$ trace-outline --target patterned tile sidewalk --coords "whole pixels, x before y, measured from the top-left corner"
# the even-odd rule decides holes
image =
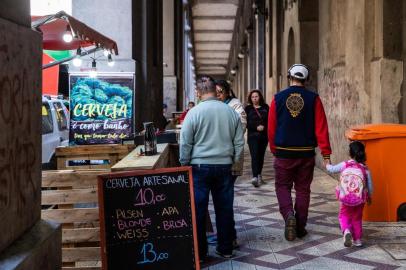
[[[250,155],[246,151],[245,160],[245,174],[237,180],[235,191],[235,216],[240,248],[236,250],[235,257],[231,259],[224,259],[214,255],[214,246],[210,246],[209,258],[201,268],[207,270],[222,270],[235,269],[254,270],[277,269],[326,269],[330,270],[375,269],[406,269],[406,223],[370,223],[364,224],[364,246],[360,248],[353,247],[347,248],[343,247],[342,239],[337,220],[338,204],[333,194],[335,180],[317,168],[312,186],[311,204],[307,229],[309,233],[304,239],[288,242],[283,238],[284,223],[278,211],[278,205],[274,189],[274,176],[272,164],[272,157],[267,153],[263,174],[264,178],[267,183],[259,188],[254,188],[250,183]],[[214,222],[214,210],[211,204],[209,209]]]

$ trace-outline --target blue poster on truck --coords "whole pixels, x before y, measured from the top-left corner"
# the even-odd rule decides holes
[[[69,141],[70,145],[109,144],[120,143],[122,139],[130,136],[133,128],[133,107],[134,85],[134,74],[130,73],[121,74],[100,74],[95,78],[90,78],[86,72],[79,74],[70,74],[70,124]]]

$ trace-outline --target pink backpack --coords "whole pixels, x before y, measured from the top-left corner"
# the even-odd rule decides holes
[[[367,198],[367,193],[366,182],[367,178],[366,171],[364,166],[356,162],[351,160],[346,162],[344,167],[341,172],[340,177],[339,183],[336,188],[336,193],[337,199],[345,205],[352,206],[359,205],[366,202]]]

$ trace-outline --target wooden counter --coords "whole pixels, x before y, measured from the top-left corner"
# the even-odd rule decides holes
[[[166,167],[169,159],[169,144],[165,143],[166,144],[157,144],[157,154],[152,156],[140,155],[140,149],[144,149],[143,145],[138,146],[131,152],[120,161],[111,167],[111,171],[121,171],[134,170],[153,169]]]
[[[134,148],[134,145],[108,144],[104,145],[85,145],[71,146],[57,147],[55,150],[55,155],[57,159],[57,166],[58,170],[69,169],[77,170],[100,169],[108,169],[131,152]],[[108,160],[108,164],[103,163],[101,164],[70,166],[68,162],[72,160]]]

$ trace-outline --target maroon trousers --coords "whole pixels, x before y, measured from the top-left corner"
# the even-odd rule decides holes
[[[311,157],[309,158],[298,158],[294,159],[280,158],[275,158],[274,164],[275,174],[275,186],[280,212],[285,220],[291,214],[295,215],[297,222],[297,229],[304,229],[307,223],[308,211],[310,200],[310,187],[312,182],[315,163],[315,158]],[[293,208],[291,192],[293,187],[296,192],[295,204]]]

